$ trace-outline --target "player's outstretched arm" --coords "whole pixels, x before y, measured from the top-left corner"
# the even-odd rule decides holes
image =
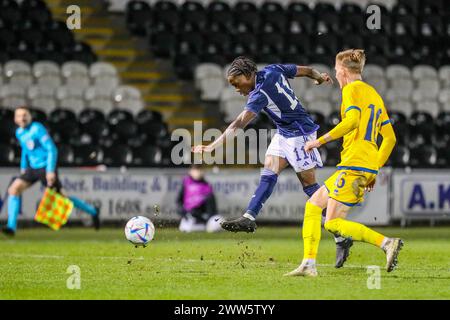
[[[338,139],[342,137],[353,130],[359,126],[360,118],[360,111],[356,109],[351,109],[346,113],[346,117],[337,125],[333,129],[316,140],[310,141],[306,143],[304,148],[306,152],[308,152],[315,148],[317,148],[331,141]]]
[[[296,77],[307,77],[312,79],[315,80],[315,84],[318,85],[322,84],[324,82],[328,82],[326,83],[332,84],[333,82],[332,78],[326,73],[322,73],[315,69],[311,67],[307,66],[297,66],[297,72],[295,76]]]
[[[192,152],[197,153],[208,152],[212,152],[216,148],[222,145],[226,139],[232,138],[235,136],[237,129],[244,129],[257,115],[253,112],[248,110],[244,110],[228,127],[221,136],[214,141],[208,145],[197,145],[192,148]]]
[[[391,123],[390,124],[390,120],[385,120],[387,121],[383,122],[381,127],[380,134],[382,135],[383,139],[383,140],[379,149],[378,154],[378,164],[379,168],[383,167],[392,152],[394,147],[396,143],[396,136]]]

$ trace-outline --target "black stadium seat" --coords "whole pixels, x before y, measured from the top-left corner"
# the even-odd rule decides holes
[[[160,165],[162,160],[162,156],[160,148],[155,146],[148,145],[135,148],[133,150],[133,165],[136,166],[145,166],[147,167]]]
[[[133,158],[133,154],[131,148],[128,146],[123,144],[119,144],[103,149],[103,163],[108,166],[117,167],[125,165],[129,165],[132,164]]]
[[[74,147],[74,159],[73,164],[77,166],[95,166],[100,164],[102,160],[103,156],[103,151],[98,146],[92,145],[84,145],[82,146]]]
[[[67,144],[59,144],[58,146],[57,144],[58,154],[58,166],[72,166],[74,163],[74,152],[73,147]]]
[[[126,20],[128,29],[135,35],[142,35],[140,36],[146,35],[146,29],[147,24],[151,24],[153,21],[153,13],[148,3],[144,1],[138,1],[132,0],[127,3],[126,12]]]
[[[2,19],[6,24],[11,26],[13,25],[17,25],[20,21],[22,15],[21,14],[20,8],[17,2],[13,0],[1,0],[0,3],[0,19]]]
[[[17,161],[15,161],[16,157],[15,151],[13,147],[9,145],[5,144],[0,144],[0,166],[15,166]]]
[[[409,149],[405,146],[400,145],[396,145],[392,153],[387,162],[388,167],[389,166],[398,167],[404,167],[409,166],[410,157],[410,153]]]
[[[437,160],[437,152],[435,147],[431,145],[420,145],[410,150],[410,163],[411,167],[420,168],[431,168],[436,166]]]

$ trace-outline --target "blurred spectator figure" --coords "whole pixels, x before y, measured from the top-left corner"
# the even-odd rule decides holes
[[[217,213],[217,208],[212,186],[204,179],[204,171],[201,165],[194,165],[191,166],[188,175],[183,178],[182,187],[178,195],[177,200],[178,214],[180,214],[182,218],[178,229],[183,232],[192,232],[199,231],[216,232],[221,230],[220,222],[222,218]]]

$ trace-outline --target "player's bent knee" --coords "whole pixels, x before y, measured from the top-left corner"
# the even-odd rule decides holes
[[[326,206],[328,198],[328,194],[325,187],[323,186],[316,191],[308,201],[309,202],[323,209],[327,207]]]
[[[26,187],[22,181],[18,179],[17,179],[9,186],[8,190],[8,194],[10,195],[17,196],[21,194]]]
[[[336,233],[338,232],[340,219],[338,218],[330,220],[329,220],[324,223],[324,228],[328,231],[335,234]]]

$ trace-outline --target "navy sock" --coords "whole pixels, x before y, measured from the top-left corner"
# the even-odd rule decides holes
[[[247,211],[250,214],[255,218],[259,213],[266,200],[269,198],[272,193],[273,189],[277,182],[278,175],[274,172],[269,169],[263,169],[261,173],[261,177],[259,185],[256,190],[248,206]]]
[[[305,187],[304,186],[303,190],[309,197],[313,197],[311,196],[321,187],[316,183],[313,184]]]

